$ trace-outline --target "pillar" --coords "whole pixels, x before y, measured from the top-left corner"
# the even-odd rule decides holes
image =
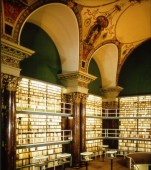
[[[72,93],[73,109],[73,134],[72,149],[73,165],[73,167],[77,167],[76,168],[80,167],[80,94],[76,92],[74,93]]]
[[[85,152],[86,150],[86,99],[87,95],[83,94],[82,93],[81,101],[80,114],[80,118],[81,126],[80,124],[81,129],[80,127],[81,133],[81,140],[80,143],[81,141],[80,145],[81,147],[80,148],[80,152]]]
[[[13,76],[4,74],[2,74],[2,115],[2,133],[3,131],[2,140],[2,169],[9,170],[15,170],[16,168],[16,145],[16,112],[15,114],[16,108],[16,92],[18,81],[18,77]]]
[[[20,75],[20,61],[31,56],[34,52],[34,51],[19,45],[15,43],[2,38],[1,41],[1,82],[2,87],[1,89],[2,109],[2,169],[5,170],[15,170],[16,168],[16,162],[15,158],[16,154],[16,132],[15,134],[16,128],[16,120],[15,113],[16,107],[15,109],[16,103],[16,90],[18,82],[18,79]]]
[[[102,91],[102,105],[103,111],[102,109],[102,114],[105,114],[105,109],[109,109],[108,113],[112,113],[112,117],[115,117],[116,116],[116,112],[118,108],[118,102],[117,98],[122,89],[121,87],[117,86],[115,87],[105,88],[101,89]],[[110,131],[114,133],[117,132],[111,129],[120,129],[119,128],[119,120],[117,119],[103,119],[102,129],[110,129],[112,130]],[[109,148],[112,149],[117,149],[118,147],[118,140],[112,139],[114,140],[108,139],[104,139],[103,142],[103,144],[109,145]]]
[[[71,130],[72,128],[73,139],[71,143],[72,163],[73,167],[78,168],[79,168],[81,163],[80,156],[80,152],[82,152],[86,151],[86,97],[88,93],[88,84],[92,81],[96,79],[96,77],[89,74],[85,73],[81,71],[76,71],[67,73],[59,74],[57,75],[64,86],[65,87],[66,87],[63,91],[64,94],[69,95],[70,95],[72,104],[72,110],[73,118],[68,119],[68,129]]]

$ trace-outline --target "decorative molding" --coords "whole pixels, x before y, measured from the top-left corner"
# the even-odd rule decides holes
[[[80,103],[81,99],[81,93],[75,92],[73,93],[72,94],[72,101],[76,103]]]
[[[20,75],[21,68],[20,70],[20,68],[16,68],[5,64],[1,64],[1,72],[7,74],[19,77]]]
[[[8,91],[16,91],[17,90],[17,86],[20,79],[19,77],[14,76],[6,74],[1,73],[1,79],[2,89],[6,88]]]
[[[1,60],[2,64],[17,68],[19,68],[20,61],[24,59],[29,57],[30,56],[35,52],[29,49],[19,45],[11,42],[7,40],[3,39],[1,41]]]
[[[86,94],[82,94],[81,103],[84,105],[86,105],[88,95]]]
[[[118,107],[118,101],[104,101],[103,99],[102,104],[102,108],[105,109],[117,109]]]
[[[102,88],[102,90],[101,88],[102,98],[107,100],[108,101],[114,101],[119,94],[123,89],[123,88],[119,86],[114,86],[116,87],[112,87]]]
[[[58,78],[60,79],[62,83],[67,89],[65,89],[65,93],[77,92],[86,93],[87,95],[88,91],[88,85],[90,82],[95,80],[97,78],[94,76],[80,71],[78,72],[77,70],[76,72],[72,72],[68,73],[58,74]]]

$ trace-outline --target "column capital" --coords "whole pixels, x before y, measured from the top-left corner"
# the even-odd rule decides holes
[[[19,76],[20,74],[20,67],[19,69],[20,61],[21,61],[26,58],[27,58],[33,54],[35,52],[31,50],[22,46],[9,41],[2,38],[1,41],[1,65],[2,73],[11,74],[9,75]]]
[[[102,97],[104,101],[115,101],[116,99],[116,98],[123,89],[123,88],[119,86],[114,86],[116,87],[111,87],[103,88],[101,89]]]
[[[2,73],[1,74],[1,83],[2,81],[1,85],[2,83],[2,88],[4,88],[4,87],[9,91],[16,91],[17,90],[17,86],[20,79],[21,78],[10,75]]]
[[[80,92],[86,94],[88,93],[88,85],[90,82],[95,80],[96,78],[96,77],[87,73],[80,71],[74,71],[76,72],[72,72],[66,73],[58,74],[58,76],[62,83],[67,89],[66,88],[65,93],[78,92]]]

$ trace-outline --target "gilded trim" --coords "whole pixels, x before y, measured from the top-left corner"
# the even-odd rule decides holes
[[[35,52],[31,50],[19,45],[8,41],[4,39],[2,39],[1,46],[2,55],[1,62],[6,65],[12,66],[18,68],[19,68],[19,65],[20,61],[24,59],[29,57],[30,56]]]

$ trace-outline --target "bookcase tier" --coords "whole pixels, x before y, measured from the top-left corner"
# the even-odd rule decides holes
[[[86,146],[87,152],[92,152],[97,153],[94,155],[96,156],[100,153],[95,151],[98,151],[99,146],[100,145],[102,145],[102,136],[101,132],[102,126],[102,118],[101,120],[102,114],[102,98],[97,96],[91,95],[89,95],[87,99],[86,108]]]
[[[151,152],[151,96],[149,95],[143,95],[145,96],[141,96],[123,97],[119,98],[120,119],[119,124],[119,129],[120,131],[119,136],[125,136],[127,139],[128,140],[124,139],[119,140],[119,149],[122,149],[132,151],[136,151]],[[124,128],[125,130],[125,131],[123,130]]]
[[[51,167],[58,166],[59,162],[58,155],[62,153],[62,149],[63,145],[68,145],[72,140],[72,130],[62,130],[62,118],[67,116],[67,118],[72,116],[72,106],[70,103],[66,103],[61,101],[61,87],[55,86],[54,85],[26,78],[22,78],[22,79],[19,83],[18,89],[16,95],[16,169],[27,170],[34,170],[38,169],[40,165],[35,162],[36,160],[42,161],[45,167]]]

